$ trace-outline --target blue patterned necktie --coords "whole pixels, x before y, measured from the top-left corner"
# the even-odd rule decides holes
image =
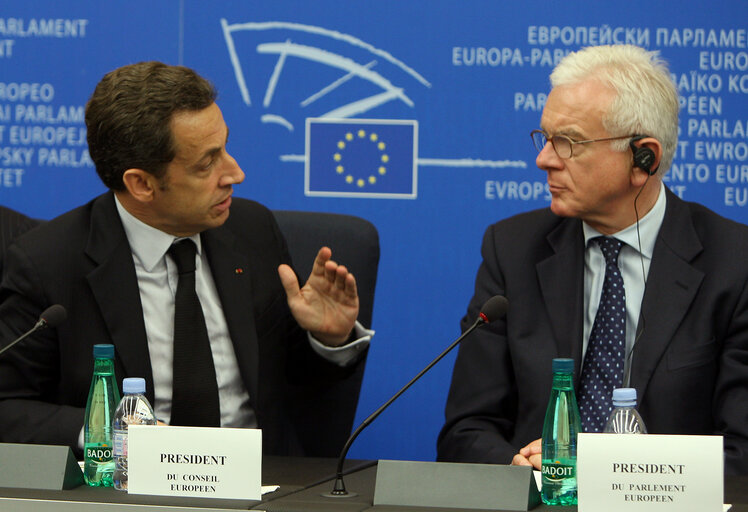
[[[617,262],[622,242],[614,238],[601,236],[591,239],[598,244],[605,258],[606,266],[603,287],[598,310],[595,318],[586,353],[579,388],[580,416],[584,432],[601,432],[612,410],[612,393],[614,388],[621,386],[623,377],[625,354],[625,324],[626,320],[624,284]]]

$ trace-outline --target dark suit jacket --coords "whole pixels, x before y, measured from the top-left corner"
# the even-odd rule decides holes
[[[38,225],[38,221],[16,211],[0,205],[0,273],[1,273],[7,249],[11,242],[19,235]]]
[[[519,448],[540,437],[552,381],[551,360],[557,357],[575,358],[577,380],[582,356],[584,239],[580,220],[558,217],[546,209],[522,214],[488,227],[483,243],[483,262],[478,272],[474,296],[462,324],[464,328],[475,319],[482,304],[493,295],[504,294],[510,306],[506,318],[483,328],[461,343],[446,407],[446,421],[438,440],[438,460],[508,464]],[[650,433],[724,435],[727,473],[748,473],[748,227],[725,219],[699,205],[682,201],[668,190],[666,214],[657,239],[643,299],[639,328],[644,330],[634,347],[631,385],[637,389],[640,412]]]
[[[7,254],[7,272],[0,288],[0,339],[9,341],[32,326],[43,309],[56,302],[66,307],[69,319],[58,328],[36,333],[0,358],[0,440],[7,442],[29,442],[77,446],[93,369],[92,345],[99,343],[113,343],[116,350],[115,370],[118,381],[132,375],[146,378],[148,399],[153,400],[153,370],[149,356],[137,281],[130,248],[111,193],[107,193],[19,238]],[[298,434],[305,419],[295,411],[310,400],[324,400],[324,391],[348,376],[356,366],[343,369],[320,358],[311,349],[305,334],[291,317],[276,266],[290,262],[285,242],[269,210],[252,201],[235,198],[226,224],[201,234],[232,339],[242,377],[262,430],[265,454],[314,454],[314,447],[302,446]]]

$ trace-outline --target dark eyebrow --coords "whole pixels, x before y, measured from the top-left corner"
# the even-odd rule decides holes
[[[199,162],[203,162],[207,158],[211,158],[213,157],[223,149],[220,147],[216,147],[206,151],[200,159]]]
[[[215,155],[219,153],[224,149],[226,144],[228,140],[229,130],[227,126],[227,131],[224,146],[212,148],[206,151],[201,157],[198,161],[197,167],[202,167],[204,161],[208,158],[212,159]]]

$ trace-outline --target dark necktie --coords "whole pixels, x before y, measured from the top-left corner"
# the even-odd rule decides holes
[[[195,288],[195,270],[196,246],[192,240],[184,239],[172,245],[168,252],[175,262],[178,270],[179,277],[175,301],[173,359],[173,388],[170,424],[188,426],[220,426],[220,411],[215,369],[203,313]]]
[[[592,240],[599,245],[606,260],[606,266],[602,294],[587,348],[579,388],[579,401],[582,426],[585,432],[601,432],[612,410],[612,395],[613,389],[622,385],[625,356],[625,324],[626,320],[624,284],[617,262],[622,242],[612,237],[597,237]]]

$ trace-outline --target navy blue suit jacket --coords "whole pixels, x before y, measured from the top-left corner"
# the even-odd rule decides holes
[[[481,329],[461,344],[446,406],[446,421],[438,440],[438,460],[508,464],[521,447],[540,437],[552,380],[551,359],[558,357],[575,358],[577,380],[582,356],[584,239],[580,219],[560,218],[546,209],[518,215],[488,227],[482,246],[483,261],[477,274],[475,293],[462,324],[464,329],[477,315],[482,304],[496,293],[507,296],[510,308],[505,318]],[[637,388],[640,412],[650,433],[724,435],[726,473],[748,473],[748,227],[725,219],[697,204],[684,202],[668,190],[666,214],[657,239],[643,299],[639,324],[644,330],[633,347],[631,385]]]

